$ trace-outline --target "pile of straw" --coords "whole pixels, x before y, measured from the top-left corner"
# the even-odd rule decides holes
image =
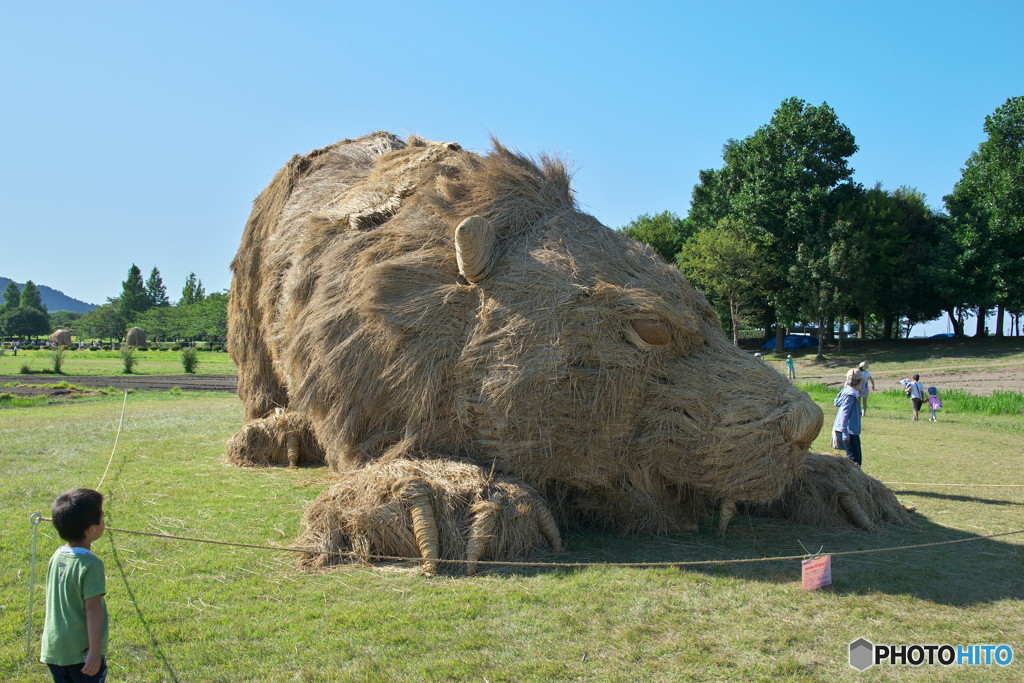
[[[278,407],[305,420],[328,465],[378,497],[372,505],[360,497],[357,509],[390,510],[395,476],[426,461],[476,466],[508,483],[537,491],[562,527],[584,522],[627,532],[669,532],[692,529],[717,509],[777,500],[805,470],[806,451],[823,424],[821,409],[772,368],[731,346],[705,297],[649,249],[577,211],[565,166],[548,158],[535,162],[495,142],[493,152],[480,156],[454,144],[376,133],[294,157],[256,200],[236,256],[229,307],[230,350],[235,360],[247,424],[229,447],[231,461],[270,460],[250,439],[280,447],[282,424],[269,419]],[[314,505],[320,538],[371,538],[372,554],[403,555],[411,548],[412,527],[399,515],[389,533],[341,532],[352,516],[355,495],[329,495]],[[434,506],[440,518],[463,508],[452,503]],[[460,482],[430,489],[461,492]],[[432,482],[451,472],[440,466]]]
[[[48,340],[51,344],[58,346],[70,346],[72,341],[70,331],[62,328],[55,330],[49,337]]]
[[[127,331],[125,344],[129,347],[138,347],[146,345],[146,334],[140,327],[133,327]]]

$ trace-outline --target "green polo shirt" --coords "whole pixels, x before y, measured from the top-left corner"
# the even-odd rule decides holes
[[[63,546],[54,553],[49,562],[46,589],[46,611],[40,661],[44,663],[65,666],[84,663],[89,647],[85,607],[85,599],[105,595],[105,573],[102,561],[86,549]],[[101,654],[106,655],[108,642],[108,616],[105,600],[102,600],[103,618]]]

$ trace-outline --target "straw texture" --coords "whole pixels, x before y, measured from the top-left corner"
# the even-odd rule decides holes
[[[415,539],[429,538],[430,519],[393,510],[421,510],[429,498],[437,529],[467,525],[449,538],[438,530],[441,557],[478,528],[482,535],[505,517],[456,513],[462,503],[443,503],[444,491],[482,505],[493,501],[494,480],[532,493],[560,527],[591,523],[624,532],[661,533],[692,529],[722,506],[776,501],[805,470],[806,451],[823,424],[821,410],[773,369],[732,347],[703,295],[649,249],[577,210],[565,166],[555,159],[531,160],[497,143],[486,156],[465,151],[458,145],[380,133],[332,145],[290,160],[255,202],[236,257],[229,306],[230,350],[236,362],[248,429],[268,430],[264,437],[236,436],[246,448],[229,447],[232,462],[281,460],[261,454],[260,448],[279,449],[281,424],[266,421],[278,408],[302,417],[329,467],[346,479],[312,506],[306,522],[325,547],[374,547],[365,554],[428,556]],[[390,533],[355,531],[352,515],[371,508],[394,522]],[[420,476],[428,487],[396,493],[396,481],[428,461],[438,468]],[[537,545],[498,542],[512,556]],[[450,487],[437,484],[458,471]]]

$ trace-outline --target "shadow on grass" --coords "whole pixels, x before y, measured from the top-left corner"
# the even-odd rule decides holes
[[[949,494],[923,491],[909,490],[901,490],[893,489],[893,493],[900,495],[933,498],[960,502],[977,503],[1001,506],[1024,506],[1022,502],[974,497],[955,494]]]
[[[686,565],[682,563],[802,555],[807,551],[831,554],[847,551],[882,550],[870,553],[832,557],[833,592],[856,595],[873,594],[908,595],[942,604],[966,606],[1008,599],[1024,599],[1024,581],[1019,580],[1024,546],[998,539],[976,539],[978,535],[944,527],[918,514],[919,529],[888,526],[875,534],[852,529],[808,527],[771,519],[747,516],[735,518],[724,536],[719,535],[715,524],[707,523],[696,533],[659,537],[626,537],[598,531],[576,531],[566,534],[567,552],[541,560],[567,565],[582,563],[635,564],[641,568],[644,563],[677,563],[678,571],[760,582],[800,584],[801,566],[799,559],[775,560],[738,564],[712,564]],[[573,567],[481,567],[482,572],[502,574],[570,573],[584,569]],[[964,542],[920,548],[883,549],[950,541]],[[656,571],[671,569],[661,565],[650,568]],[[1024,534],[1007,538],[1024,540]]]

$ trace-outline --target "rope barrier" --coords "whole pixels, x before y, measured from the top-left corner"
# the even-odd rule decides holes
[[[1024,487],[1024,484],[985,484],[949,483],[933,483],[911,482],[884,482],[888,486],[924,486],[947,487]]]
[[[99,483],[95,488],[98,492],[102,485],[108,472],[113,460],[120,434],[122,430],[128,392],[127,388],[124,392],[124,399],[119,424],[111,454],[104,472]]]
[[[752,563],[804,559],[810,555],[804,554],[772,557],[713,560],[649,562],[584,562],[572,563],[483,560],[473,561],[479,565],[485,565],[556,568],[629,567],[670,567]],[[324,554],[366,560],[409,562],[423,562],[425,558],[379,555],[364,555],[346,551],[334,551],[325,553],[319,549],[288,546],[272,546],[206,539],[151,532],[112,528],[108,526],[107,531],[165,539],[255,549],[290,552]],[[822,553],[834,556],[844,556],[885,552],[938,546],[969,542],[1024,533],[1024,529],[936,542],[871,549]],[[440,558],[439,562],[455,564],[469,564],[470,560]],[[43,517],[40,521],[50,521]]]

